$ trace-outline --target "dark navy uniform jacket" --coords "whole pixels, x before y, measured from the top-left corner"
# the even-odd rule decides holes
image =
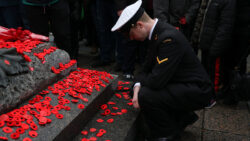
[[[166,102],[174,103],[182,103],[184,107],[184,105],[188,104],[193,101],[196,105],[191,108],[197,109],[208,104],[211,98],[212,94],[212,85],[208,76],[205,70],[196,56],[191,47],[189,43],[182,33],[181,33],[172,26],[159,20],[154,29],[150,43],[147,57],[146,58],[143,72],[136,76],[136,81],[141,83],[142,88],[146,87],[156,92],[163,91],[169,96],[166,98]],[[140,93],[139,96],[139,103],[141,103],[140,98]]]

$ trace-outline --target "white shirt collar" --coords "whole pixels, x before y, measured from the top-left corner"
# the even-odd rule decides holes
[[[158,21],[157,17],[155,20],[155,22],[153,26],[150,31],[149,38],[148,36],[149,40],[151,40],[152,34],[156,25]]]

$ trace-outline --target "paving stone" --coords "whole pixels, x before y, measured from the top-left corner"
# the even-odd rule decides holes
[[[203,141],[250,141],[250,137],[249,136],[245,136],[236,134],[228,133],[217,131],[211,131],[205,130],[203,133]]]
[[[191,127],[187,127],[183,133],[181,135],[181,141],[201,141],[201,136],[202,138],[201,134],[202,134],[201,128],[196,128],[198,127],[189,126]]]
[[[228,132],[232,133],[246,136],[250,136],[250,114],[247,109],[247,105],[246,102],[241,102],[237,105],[239,106],[232,107],[228,107],[223,105],[217,104],[214,108],[206,110],[205,112],[204,123],[204,127],[205,129],[219,131]]]

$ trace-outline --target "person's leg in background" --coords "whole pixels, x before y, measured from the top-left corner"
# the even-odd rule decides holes
[[[78,59],[79,43],[79,33],[80,25],[81,11],[82,5],[81,7],[81,2],[79,1],[72,1],[74,2],[69,2],[70,12],[70,24],[71,40],[71,47],[72,51],[71,55],[70,53],[71,59],[76,59],[76,60]]]
[[[115,52],[116,41],[115,38],[116,38],[114,33],[110,32],[112,31],[110,30],[115,22],[114,15],[116,14],[115,9],[114,3],[111,1],[96,0],[96,19],[95,26],[96,24],[97,35],[99,40],[100,50],[100,60],[97,61],[92,64],[92,67],[99,67],[109,65],[114,60]]]
[[[34,33],[39,34],[46,36],[50,35],[49,34],[49,21],[48,12],[46,7],[34,6],[25,5],[24,7],[27,19],[28,22],[30,27],[30,31]]]
[[[49,13],[51,24],[51,28],[53,34],[54,34],[56,45],[57,43],[58,48],[62,49],[69,53],[70,57],[73,57],[73,48],[71,48],[70,29],[70,18],[69,5],[67,1],[65,0],[60,0],[59,2],[49,6]]]
[[[2,20],[4,24],[5,27],[10,28],[14,28],[21,27],[22,25],[20,10],[20,9],[19,5],[12,5],[14,6],[1,7],[1,12]]]

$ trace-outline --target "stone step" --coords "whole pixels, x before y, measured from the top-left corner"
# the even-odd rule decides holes
[[[63,91],[55,91],[55,86],[64,82],[66,82],[69,87],[68,89],[73,88],[71,81],[69,79],[73,76],[69,75],[69,76],[59,81],[41,93],[48,93],[41,98],[44,98],[40,101],[47,101],[39,104],[39,99],[35,104],[29,101],[33,101],[30,100],[22,104],[19,108],[22,107],[27,109],[31,108],[32,111],[36,111],[37,115],[36,116],[32,115],[34,123],[30,122],[26,123],[30,116],[23,116],[23,112],[21,117],[27,118],[21,122],[23,126],[15,125],[19,127],[10,127],[14,130],[10,133],[3,132],[3,128],[7,126],[7,121],[4,122],[4,126],[0,126],[0,141],[2,137],[6,137],[10,140],[16,140],[12,139],[17,128],[23,127],[24,122],[26,125],[30,124],[23,134],[19,134],[20,136],[17,140],[22,140],[28,137],[34,141],[53,141],[51,140],[60,141],[70,141],[83,129],[82,125],[85,125],[94,114],[98,111],[99,105],[107,102],[114,93],[114,90],[117,86],[117,75],[112,75],[113,79],[108,79],[109,82],[101,81],[107,86],[105,87],[100,86],[100,91],[96,91],[94,88],[91,95],[87,94],[80,94],[82,99],[78,99],[78,103],[75,103],[70,100],[78,98],[74,98],[61,89]],[[60,105],[59,99],[65,102],[60,104],[66,104],[63,106],[57,106],[58,110],[48,109],[51,113],[47,111],[42,109],[41,105],[51,105],[56,109],[54,106]],[[85,77],[78,76],[79,68],[77,71],[70,73],[76,73],[75,76],[79,78],[82,82]],[[37,134],[37,137],[33,137],[30,136],[29,131],[34,131],[37,132],[32,135]],[[93,78],[102,77],[97,70],[94,74],[96,77],[92,76]],[[52,121],[43,125],[38,124],[44,121],[49,122],[48,118]],[[79,109],[79,104],[84,104],[84,109]],[[40,113],[36,110],[37,106],[40,106]],[[81,88],[75,87],[74,91],[80,90]],[[5,117],[0,115],[0,121]],[[38,128],[34,130],[35,124],[36,124]],[[88,84],[90,80],[84,80]],[[91,70],[85,70],[81,69],[85,72]],[[62,114],[63,118],[59,119]],[[30,115],[30,111],[26,114]],[[75,83],[73,84],[78,84],[78,81]],[[67,92],[72,94],[74,92]],[[33,98],[34,101],[34,97],[37,98],[35,95]],[[12,112],[18,113],[18,112],[13,111]],[[59,95],[55,93],[59,93],[60,97]],[[60,107],[65,109],[60,109]],[[58,115],[58,117],[55,116]],[[43,118],[40,117],[43,116]]]
[[[113,96],[112,97],[105,105],[101,106],[100,110],[87,124],[84,128],[81,133],[78,134],[74,140],[75,141],[80,141],[95,140],[95,138],[99,141],[106,141],[110,140],[115,141],[133,141],[137,137],[138,129],[137,130],[138,124],[139,110],[134,109],[132,105],[128,105],[131,104],[131,99],[127,97],[128,91],[119,91]],[[111,112],[111,113],[107,115],[103,115],[108,108]],[[104,130],[104,134],[102,135],[98,132],[103,132]],[[118,115],[112,115],[112,113],[116,113]],[[96,128],[96,131],[91,131]],[[104,110],[106,104],[107,108],[105,109]],[[86,132],[87,130],[87,134],[86,136]]]

